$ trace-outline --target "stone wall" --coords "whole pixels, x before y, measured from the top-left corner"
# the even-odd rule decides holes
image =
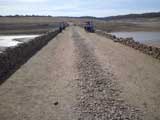
[[[117,42],[128,46],[140,51],[153,57],[160,60],[160,48],[155,47],[153,46],[149,46],[136,41],[132,38],[119,38],[114,35],[108,33],[100,30],[96,30],[96,33],[104,36],[114,41],[115,42]]]
[[[18,46],[6,48],[6,49],[2,51],[4,52],[0,52],[0,83],[2,82],[1,80],[6,79],[6,78],[10,73],[15,71],[15,69],[17,69],[24,63],[33,55],[45,45],[54,37],[60,32],[59,29],[55,29],[55,30],[49,32],[41,36],[37,37],[30,41],[26,43],[22,43],[17,45]]]

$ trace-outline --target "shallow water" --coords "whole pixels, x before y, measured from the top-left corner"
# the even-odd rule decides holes
[[[7,47],[16,46],[17,44],[25,42],[24,40],[26,39],[26,41],[30,39],[32,39],[39,36],[40,35],[11,35],[7,36],[0,36],[0,47]],[[21,41],[22,38],[23,40],[23,42],[19,42]]]
[[[160,32],[112,32],[114,33],[110,33],[117,36],[118,37],[126,38],[129,37],[133,37],[135,41],[138,41],[143,43],[148,42],[159,42],[160,44]]]

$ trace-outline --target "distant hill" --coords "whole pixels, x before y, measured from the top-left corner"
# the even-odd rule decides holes
[[[160,12],[151,12],[153,13],[149,13],[137,14],[131,14],[125,15],[113,16],[101,18],[97,18],[99,19],[106,20],[116,20],[125,19],[129,19],[142,18],[151,18],[160,17]]]
[[[63,16],[65,17],[59,17],[62,18],[68,18],[81,19],[85,19],[90,20],[88,19],[95,20],[103,20],[107,21],[114,20],[129,19],[145,18],[153,18],[160,17],[160,12],[152,12],[150,13],[136,14],[120,15],[116,16],[102,17],[87,16],[75,17],[67,17]]]
[[[111,20],[116,20],[125,19],[129,19],[144,18],[153,18],[160,17],[160,12],[154,12],[150,13],[146,13],[140,14],[135,14],[121,15],[116,16],[102,17],[97,17],[89,16],[75,17],[74,18],[89,19],[93,19],[104,20],[108,20],[106,21]]]
[[[108,21],[111,20],[116,20],[125,19],[129,19],[144,18],[153,18],[160,17],[160,12],[152,12],[150,13],[136,14],[121,15],[116,16],[102,17],[87,16],[76,17],[64,16],[55,17],[51,16],[47,15],[49,16],[45,16],[41,15],[43,16],[37,15],[15,15],[1,16],[0,14],[0,17],[45,17],[60,18],[67,18],[82,19],[89,19],[104,20]]]

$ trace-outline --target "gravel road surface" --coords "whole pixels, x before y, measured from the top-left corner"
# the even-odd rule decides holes
[[[52,40],[42,49],[18,70],[4,83],[0,87],[0,120],[143,120],[160,120],[160,62],[157,60],[140,52],[128,47],[112,41],[111,40],[93,33],[87,33],[82,28],[71,26],[64,31]]]

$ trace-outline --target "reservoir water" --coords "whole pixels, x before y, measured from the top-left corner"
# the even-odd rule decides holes
[[[112,32],[114,33],[110,33],[117,36],[118,37],[126,38],[129,37],[134,37],[132,38],[136,41],[140,41],[139,42],[147,44],[152,45],[159,47],[160,47],[160,32]]]
[[[6,47],[15,46],[20,43],[27,42],[27,41],[39,36],[40,35],[2,35],[4,36],[0,36],[0,47]]]

